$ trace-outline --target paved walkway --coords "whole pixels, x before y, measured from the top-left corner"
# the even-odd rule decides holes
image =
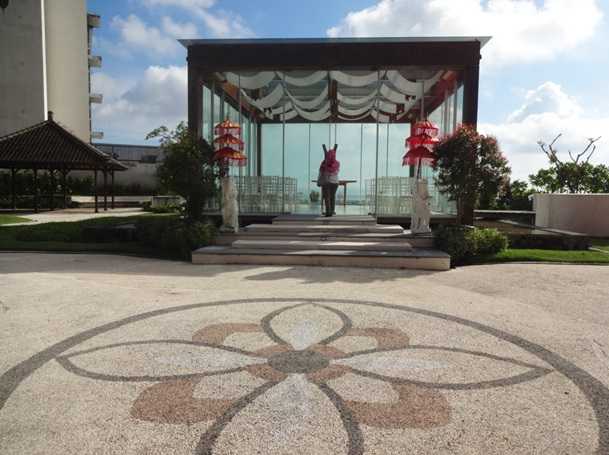
[[[190,264],[105,255],[15,254],[0,254],[0,454],[17,454],[438,454],[608,454],[609,442],[609,267],[549,265],[503,265],[468,267],[440,273],[328,268],[194,266]]]
[[[115,217],[121,217],[139,215],[143,213],[142,208],[124,208],[108,209],[106,212],[100,209],[99,213],[95,213],[91,208],[76,208],[74,209],[66,209],[51,211],[47,211],[36,213],[17,213],[16,215],[25,217],[33,221],[21,223],[8,224],[4,226],[28,225],[52,222],[62,222],[79,221],[92,218]]]

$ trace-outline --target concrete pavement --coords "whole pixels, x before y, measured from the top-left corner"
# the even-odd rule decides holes
[[[184,263],[105,255],[0,254],[0,454],[194,454],[211,453],[326,454],[465,453],[470,454],[609,453],[609,268],[600,266],[530,265],[515,264],[466,267],[439,273],[386,270],[292,267],[198,266]]]
[[[77,208],[75,209],[64,209],[52,211],[45,211],[37,213],[15,213],[15,215],[22,216],[32,221],[27,222],[8,224],[4,226],[28,225],[55,222],[67,222],[80,221],[93,218],[116,217],[124,217],[137,215],[141,215],[144,211],[140,208],[123,208],[109,209],[105,211],[101,207],[98,213],[94,213],[93,209],[85,208]]]

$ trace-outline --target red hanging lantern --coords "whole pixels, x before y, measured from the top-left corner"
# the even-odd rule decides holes
[[[439,130],[432,122],[427,120],[425,121],[421,121],[414,124],[412,129],[413,135],[406,139],[406,147],[415,148],[419,146],[433,146],[439,142],[438,136]]]
[[[437,138],[439,132],[439,128],[430,121],[426,120],[424,121],[419,121],[413,125],[413,135],[418,136],[425,135],[433,138]]]
[[[213,160],[216,161],[221,162],[225,164],[241,166],[245,165],[247,158],[244,154],[239,151],[233,149],[229,147],[224,147],[219,149],[215,152],[213,156]]]
[[[225,134],[214,139],[214,146],[219,147],[229,146],[234,149],[243,150],[244,146],[244,142],[237,137],[230,134]]]
[[[435,156],[433,152],[433,146],[439,142],[438,136],[439,130],[432,122],[426,120],[415,123],[412,128],[413,135],[406,139],[405,145],[408,149],[407,153],[403,156],[402,166],[417,166],[420,168],[422,165],[435,166]]]
[[[227,119],[215,126],[214,131],[217,136],[213,142],[215,150],[212,160],[218,163],[223,167],[232,166],[244,166],[247,161],[247,157],[242,152],[244,145],[243,141],[239,138],[241,129],[240,125]]]
[[[436,159],[435,155],[428,147],[424,146],[420,146],[411,149],[404,155],[402,165],[405,166],[422,166],[420,165],[434,166]]]
[[[241,130],[241,126],[237,123],[234,123],[227,119],[226,120],[216,125],[214,129],[214,134],[217,136],[231,135],[235,136],[239,136]]]

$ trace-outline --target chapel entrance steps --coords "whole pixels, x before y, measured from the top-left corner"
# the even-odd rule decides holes
[[[397,225],[379,225],[372,216],[337,216],[329,218],[302,215],[276,217],[271,224],[252,224],[243,229],[237,234],[221,234],[215,245],[199,249],[192,253],[192,262],[196,264],[236,264],[332,266],[433,270],[448,270],[450,266],[450,258],[447,254],[432,248],[433,240],[431,236],[414,236]]]

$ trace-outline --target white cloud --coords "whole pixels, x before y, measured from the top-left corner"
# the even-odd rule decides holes
[[[246,38],[255,36],[254,32],[248,27],[240,16],[231,12],[223,11],[216,13],[212,13],[208,11],[202,11],[201,16],[208,29],[214,37],[221,38]]]
[[[138,17],[133,14],[124,19],[119,16],[113,18],[112,22],[112,26],[118,30],[120,34],[122,42],[118,46],[125,46],[132,49],[142,50],[152,55],[170,55],[174,54],[180,50],[180,46],[174,37],[168,35],[157,27],[149,26]]]
[[[104,88],[109,91],[104,93],[106,102],[100,105],[93,105],[93,118],[94,128],[105,132],[106,140],[119,140],[123,142],[133,143],[142,142],[148,132],[161,125],[172,128],[187,117],[186,103],[187,97],[187,68],[183,66],[150,66],[145,70],[142,79],[132,84],[106,76],[100,77],[95,81],[96,87],[100,87],[102,92]]]
[[[161,6],[171,6],[180,7],[185,9],[194,10],[206,9],[210,8],[215,4],[215,0],[142,0],[143,4],[148,7]]]
[[[168,35],[176,39],[187,38],[194,38],[198,36],[197,28],[192,22],[181,23],[173,21],[171,17],[165,16],[161,19],[162,30]]]
[[[524,104],[519,108],[508,116],[508,122],[518,122],[523,120],[532,115],[550,112],[554,113],[561,118],[567,118],[579,115],[583,110],[576,99],[570,96],[563,91],[560,85],[550,81],[548,81],[533,90],[529,90],[525,96]]]
[[[508,158],[513,171],[513,178],[525,179],[540,168],[548,166],[547,158],[539,148],[537,141],[551,142],[560,132],[563,135],[557,145],[559,155],[568,160],[568,150],[575,152],[582,151],[587,143],[587,138],[602,136],[609,140],[609,116],[592,117],[586,114],[577,100],[565,93],[561,86],[552,82],[547,82],[526,93],[521,107],[508,115],[504,123],[480,123],[479,130],[484,133],[495,135]],[[607,141],[600,140],[592,162],[609,164],[609,148],[605,145]]]
[[[376,5],[350,13],[336,26],[326,30],[330,37],[347,36],[457,36],[461,35],[482,36],[494,36],[483,51],[484,61],[496,66],[552,59],[561,53],[573,49],[593,36],[602,21],[603,16],[597,0],[536,0],[380,0]]]
[[[109,102],[121,97],[134,84],[127,80],[115,78],[103,72],[96,72],[91,75],[91,91],[94,93],[103,93],[105,102]]]
[[[201,20],[202,20],[211,35],[216,38],[244,38],[256,36],[255,34],[246,24],[243,18],[234,12],[224,10],[214,11],[209,10],[216,4],[215,0],[142,0],[145,6],[151,7],[160,6],[171,6],[181,8],[193,14]]]

